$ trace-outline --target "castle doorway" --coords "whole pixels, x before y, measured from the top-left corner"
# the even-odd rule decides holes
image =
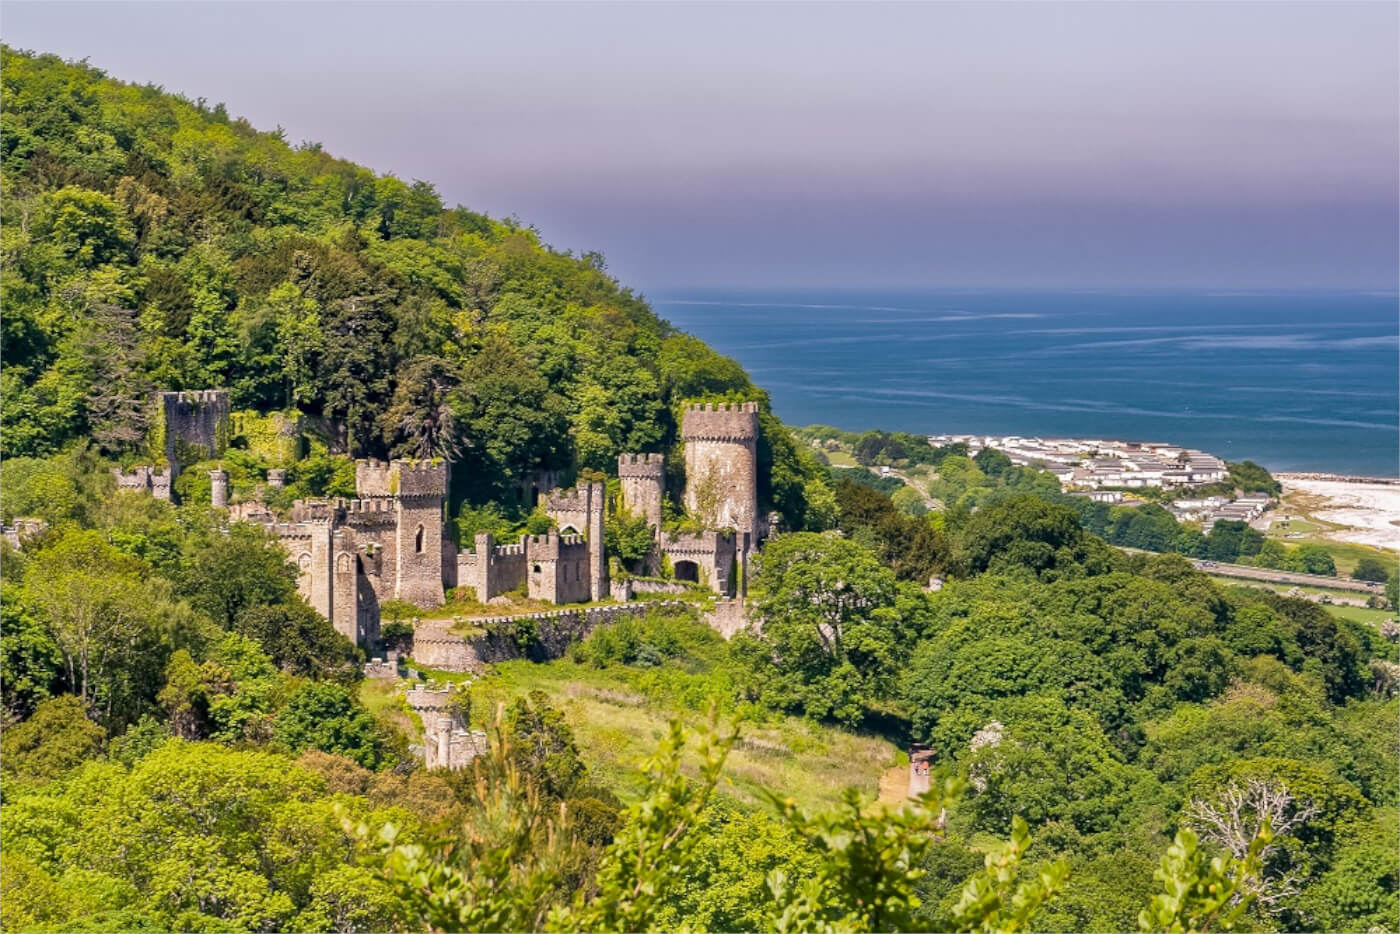
[[[699,567],[696,562],[687,560],[681,560],[674,563],[674,576],[677,581],[694,582],[699,583]]]

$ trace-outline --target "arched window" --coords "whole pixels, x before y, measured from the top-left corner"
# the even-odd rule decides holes
[[[424,541],[424,527],[420,524],[417,529],[415,537],[415,551],[420,554],[423,551]]]

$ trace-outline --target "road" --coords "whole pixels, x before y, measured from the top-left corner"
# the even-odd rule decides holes
[[[1345,578],[1287,572],[1255,567],[1196,560],[1192,562],[1196,568],[1215,575],[1302,586],[1319,587],[1378,595],[1383,593],[1383,585],[1376,583]]]

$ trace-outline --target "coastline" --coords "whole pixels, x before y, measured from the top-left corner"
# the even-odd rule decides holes
[[[1400,477],[1390,477],[1327,473],[1319,472],[1283,472],[1271,471],[1272,475],[1281,482],[1290,481],[1321,481],[1354,484],[1392,485],[1400,486]]]
[[[1332,540],[1381,548],[1392,552],[1400,551],[1400,478],[1368,478],[1323,474],[1274,473],[1274,477],[1282,484],[1286,509],[1289,502],[1296,507],[1304,506],[1312,518],[1333,527],[1320,531],[1321,536]]]

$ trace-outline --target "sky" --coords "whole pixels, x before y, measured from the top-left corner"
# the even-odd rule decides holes
[[[882,287],[1394,289],[1400,272],[1400,4],[1379,3],[753,3],[36,3],[7,0],[0,12],[0,37],[11,46],[87,59],[113,76],[227,104],[229,112],[381,171],[432,182],[447,202],[532,223],[557,248],[603,251],[614,275],[650,293],[689,287]]]

